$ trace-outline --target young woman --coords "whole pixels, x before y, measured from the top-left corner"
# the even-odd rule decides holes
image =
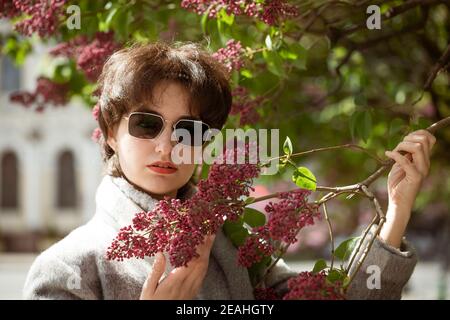
[[[100,79],[99,124],[104,138],[101,142],[104,157],[108,170],[96,192],[96,213],[91,220],[39,255],[31,267],[24,288],[24,297],[28,299],[255,299],[247,270],[237,265],[237,251],[221,230],[197,248],[200,257],[190,262],[187,267],[171,268],[165,253],[144,260],[132,259],[121,262],[107,260],[105,256],[108,247],[120,228],[130,224],[135,213],[152,209],[159,199],[165,196],[186,199],[196,191],[190,181],[194,171],[195,164],[175,164],[170,154],[178,142],[171,138],[174,129],[184,128],[190,131],[197,123],[203,128],[221,129],[227,118],[232,101],[227,73],[209,54],[193,43],[173,45],[155,43],[124,49],[112,55],[105,65]],[[408,280],[416,263],[416,256],[413,249],[403,238],[413,204],[423,179],[428,174],[430,151],[436,139],[426,131],[417,131],[408,135],[388,156],[396,161],[388,177],[389,204],[386,223],[349,290],[348,297],[352,299],[382,298],[393,299],[400,298],[402,288]],[[297,275],[281,259],[266,281],[266,286],[285,293],[287,278]],[[366,268],[371,265],[379,266],[381,273],[381,288],[368,289]],[[193,151],[202,148],[202,144],[182,140],[184,150]],[[407,156],[400,155],[399,150],[408,152]]]

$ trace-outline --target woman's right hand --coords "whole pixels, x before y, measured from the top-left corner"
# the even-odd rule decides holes
[[[159,282],[165,270],[166,263],[165,256],[161,253],[157,254],[152,270],[145,282],[140,296],[140,300],[191,300],[195,298],[202,284],[208,268],[210,252],[216,235],[205,236],[204,242],[197,247],[197,252],[199,256],[188,263],[186,267],[180,267],[173,269],[163,281]]]

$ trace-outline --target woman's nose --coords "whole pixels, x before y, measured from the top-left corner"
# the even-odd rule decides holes
[[[164,129],[162,133],[160,135],[156,140],[156,146],[155,151],[160,153],[164,155],[170,155],[171,152],[176,142],[171,140],[172,132],[172,127],[168,125],[164,128]]]

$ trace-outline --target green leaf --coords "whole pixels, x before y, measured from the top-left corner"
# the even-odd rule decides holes
[[[58,64],[60,65],[56,65],[53,71],[52,80],[58,83],[62,83],[66,82],[71,78],[72,74],[72,70],[70,66],[71,65],[63,64]]]
[[[201,179],[207,179],[209,172],[209,170],[211,165],[207,164],[208,163],[204,163],[202,164],[201,175]]]
[[[315,264],[312,272],[315,273],[317,273],[323,270],[327,267],[327,264],[325,260],[323,259],[318,259]]]
[[[297,43],[295,43],[290,46],[290,53],[295,55],[296,57],[294,61],[292,62],[295,67],[300,70],[306,70],[307,58],[307,51],[304,47]],[[292,55],[290,55],[285,58],[290,59],[291,59]]]
[[[315,191],[317,185],[316,178],[314,175],[308,168],[304,167],[298,167],[294,172],[292,176],[292,180],[298,187],[309,190]]]
[[[118,7],[114,7],[109,11],[104,23],[106,30],[110,30],[112,24],[115,18],[117,17]]]
[[[297,55],[294,53],[284,49],[281,49],[279,52],[280,56],[284,59],[292,60],[296,60],[297,59]]]
[[[352,253],[358,242],[360,238],[361,237],[352,237],[342,242],[336,249],[334,253],[334,256],[344,261],[349,258],[350,254]]]
[[[364,114],[363,120],[358,127],[357,126],[360,135],[364,142],[367,142],[371,134],[372,130],[372,117],[370,112],[366,112],[362,113]]]
[[[366,142],[370,136],[372,131],[372,117],[370,112],[368,110],[364,111],[357,111],[352,114],[350,121],[350,127],[352,139],[359,138]]]
[[[253,203],[255,199],[255,197],[250,197],[246,198],[244,202],[246,206],[247,205]]]
[[[127,7],[122,8],[124,9],[120,8],[117,13],[117,17],[114,22],[114,28],[118,33],[121,39],[126,41],[127,40],[129,36],[129,31],[130,21],[130,12]]]
[[[355,140],[356,136],[356,126],[358,118],[359,112],[354,112],[351,116],[349,123],[351,136],[352,140]]]
[[[245,242],[246,238],[248,237],[249,233],[247,229],[243,228],[231,234],[229,237],[233,244],[234,245],[238,247],[238,246],[242,246]]]
[[[279,55],[277,52],[264,50],[263,52],[263,56],[267,64],[267,69],[272,73],[280,77],[284,77],[285,76],[284,71],[283,60]]]
[[[207,12],[206,12],[202,15],[201,22],[201,26],[203,34],[206,34],[207,32],[207,27],[209,10],[208,8]]]
[[[253,75],[251,71],[247,69],[241,69],[240,74],[246,78],[250,78],[249,79],[253,78]]]
[[[255,263],[249,268],[248,267],[248,272],[251,280],[254,285],[263,274],[266,269],[270,264],[272,262],[272,258],[269,256],[264,256],[259,262]]]
[[[345,271],[344,273],[343,271],[336,269],[332,269],[327,276],[327,280],[332,283],[336,283],[334,282],[339,281],[343,282],[346,277]]]
[[[395,118],[390,122],[389,131],[389,135],[390,137],[399,133],[404,129],[406,125],[404,120],[400,118]]]
[[[283,150],[285,154],[289,156],[292,155],[293,151],[293,148],[292,143],[289,137],[287,136],[283,145]]]
[[[228,15],[225,8],[222,8],[219,12],[217,16],[217,18],[226,24],[230,26],[232,26],[234,22],[234,14]]]
[[[266,219],[265,215],[261,212],[255,209],[246,207],[244,210],[244,214],[243,219],[245,223],[252,227],[257,227],[265,225]]]
[[[241,217],[236,221],[234,221],[226,220],[223,225],[223,230],[224,232],[228,237],[235,232],[236,232],[246,227],[243,226],[243,220]]]
[[[410,123],[410,128],[413,132],[414,131],[421,129],[424,129],[431,125],[432,123],[433,122],[429,119],[423,117],[419,117],[416,122],[412,123]]]
[[[16,66],[20,66],[24,63],[27,56],[32,50],[32,47],[28,39],[21,39],[20,41],[14,36],[8,36],[2,48],[2,39],[0,34],[0,52],[6,55],[13,61]]]
[[[92,16],[84,17],[84,19],[82,15],[82,26],[83,34],[90,36],[94,35],[98,31],[99,26],[99,22],[96,16]]]

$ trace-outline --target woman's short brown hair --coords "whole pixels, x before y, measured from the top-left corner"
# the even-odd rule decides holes
[[[113,130],[123,116],[136,107],[146,102],[151,102],[153,98],[153,92],[156,85],[165,80],[178,81],[189,91],[189,107],[192,113],[197,115],[212,128],[221,129],[225,123],[231,108],[232,100],[229,76],[227,69],[198,44],[190,42],[176,42],[171,44],[162,42],[156,42],[149,44],[132,46],[116,52],[106,61],[99,79],[99,104],[100,110],[98,120],[103,137],[100,138],[103,160],[108,164],[108,173],[114,176],[122,175],[117,159],[114,155],[114,150],[105,142],[108,135],[108,130]]]

